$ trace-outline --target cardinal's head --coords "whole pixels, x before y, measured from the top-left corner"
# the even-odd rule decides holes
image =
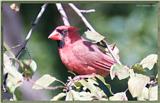
[[[73,26],[58,26],[49,36],[48,38],[54,40],[59,40],[57,41],[62,40],[66,37],[71,37],[77,34],[78,28]]]
[[[66,45],[67,45],[71,44],[79,39],[81,39],[80,35],[78,34],[78,30],[80,30],[76,27],[72,26],[59,26],[54,30],[53,31],[49,36],[48,38],[52,40],[54,40],[58,41],[58,47],[62,48],[63,47]]]

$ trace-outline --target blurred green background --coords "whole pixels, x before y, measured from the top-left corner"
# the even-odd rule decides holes
[[[120,51],[120,61],[124,64],[130,66],[133,64],[140,62],[143,58],[152,53],[157,53],[157,39],[158,29],[157,27],[158,23],[157,8],[157,4],[132,3],[123,3],[125,4],[117,3],[118,4],[108,3],[93,2],[91,3],[75,3],[79,9],[94,9],[97,11],[93,13],[84,14],[87,19],[90,23],[96,30],[98,32],[104,35],[110,43],[116,43],[116,44]],[[65,82],[66,82],[68,74],[66,67],[61,63],[57,48],[57,43],[48,39],[48,35],[58,26],[63,24],[61,17],[54,3],[51,4],[49,4],[34,32],[33,33],[31,38],[27,45],[28,50],[31,56],[36,62],[38,66],[37,70],[41,76],[45,74],[49,74]],[[34,20],[40,10],[42,4],[32,3],[22,3],[20,6],[20,10],[19,14],[23,22],[24,30],[24,37],[26,36],[30,28],[31,28],[31,24]],[[65,4],[64,5],[65,9],[69,17],[71,24],[80,28],[80,32],[82,33],[87,29],[79,17]],[[51,95],[56,94],[56,92],[52,93]]]

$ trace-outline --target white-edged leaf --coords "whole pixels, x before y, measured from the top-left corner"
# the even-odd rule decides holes
[[[8,73],[7,83],[7,87],[9,88],[12,93],[14,93],[15,89],[22,84],[23,80],[23,77],[21,73],[19,71],[18,73],[18,68],[14,65],[13,64],[9,57],[5,52],[3,56],[4,58],[3,57],[4,62],[3,60],[4,66],[3,70],[5,70],[2,72],[7,73]]]
[[[85,80],[80,80],[79,82],[85,87],[89,89],[91,92],[92,93],[93,93],[97,92],[97,88],[94,84],[93,82],[88,82]]]
[[[108,101],[108,99],[106,98],[101,98],[100,101]]]
[[[116,64],[112,65],[112,66],[110,70],[110,74],[112,81],[115,77],[116,76],[117,76],[119,80],[125,79],[126,78],[130,75],[129,70],[130,69],[126,66],[121,65],[117,64]]]
[[[32,89],[42,89],[46,88],[55,81],[58,80],[56,78],[51,76],[52,75],[46,74],[44,75],[36,81],[32,87]]]
[[[148,98],[149,93],[147,92],[149,92],[148,88],[144,87],[142,92],[140,96],[139,95],[137,99],[140,101],[144,101],[148,99],[149,97]]]
[[[65,95],[66,97],[66,93],[60,93],[58,94],[51,99],[51,101],[56,101],[64,97]]]
[[[92,98],[93,96],[94,95],[88,92],[82,92],[84,91],[80,92],[79,91],[80,100],[83,101],[90,101],[94,99]]]
[[[10,74],[8,74],[7,81],[7,86],[12,94],[13,92],[14,94],[15,89],[21,85],[23,80],[23,76],[21,79],[18,77],[17,78]]]
[[[90,90],[91,94],[99,100],[103,98],[103,97],[107,97],[106,96],[103,90],[102,90],[97,86],[95,84],[99,85],[98,84],[95,80],[91,79],[87,79],[87,81],[85,80],[81,80],[79,81],[82,85]],[[98,92],[97,93],[97,91],[98,91]]]
[[[100,34],[96,32],[94,32],[87,30],[89,31],[86,31],[83,35],[84,39],[85,37],[86,39],[91,41],[91,42],[95,43],[99,42],[105,38],[105,37]]]
[[[3,55],[3,59],[4,67],[11,66],[12,65],[12,61],[9,59],[8,55],[4,53]]]
[[[157,63],[158,57],[158,55],[156,54],[151,54],[149,55],[140,62],[140,63],[143,67],[144,68],[148,68],[150,71],[152,69],[155,63]]]
[[[128,101],[128,99],[125,92],[121,92],[117,93],[110,97],[109,98],[110,101]]]
[[[79,94],[80,93],[73,90],[71,90],[73,98],[73,100],[81,100],[81,98]]]
[[[74,100],[73,97],[73,90],[71,90],[67,92],[66,95],[65,101],[70,101]]]
[[[149,88],[149,100],[152,101],[157,101],[158,99],[158,85],[154,86]]]
[[[16,70],[18,69],[14,66],[12,65],[11,64],[9,68],[9,66],[4,68],[6,71],[7,69],[8,76],[9,74],[11,78],[12,76],[13,82],[17,83],[21,81],[23,81],[23,77],[21,73]]]
[[[129,90],[131,94],[133,97],[137,97],[140,96],[143,90],[146,85],[150,80],[151,79],[147,76],[140,74],[136,74],[135,72],[135,75],[129,78],[128,85]]]
[[[88,101],[93,100],[92,96],[93,96],[91,93],[87,92],[75,92],[74,90],[73,94],[74,100],[84,101]]]
[[[77,92],[73,90],[69,90],[71,91],[67,92],[66,99],[64,100],[69,101],[77,100],[82,101],[89,101],[93,100],[92,96],[93,96],[91,93],[82,91],[83,92]]]

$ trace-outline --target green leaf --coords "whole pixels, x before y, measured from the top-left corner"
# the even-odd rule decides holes
[[[89,31],[86,31],[83,35],[84,38],[94,43],[95,43],[99,42],[105,38],[105,37],[100,34],[96,32],[94,32],[87,30]]]
[[[157,63],[158,59],[158,55],[156,54],[151,54],[149,55],[140,62],[140,63],[143,67],[144,68],[148,68],[150,71],[152,69],[155,63]]]
[[[110,101],[128,101],[128,99],[125,92],[121,92],[117,93],[110,97],[109,98]]]
[[[116,76],[117,76],[119,80],[125,79],[125,78],[129,77],[130,73],[129,72],[129,68],[126,66],[124,66],[119,64],[116,64],[112,65],[112,66],[110,70],[110,74],[112,81],[115,77]]]
[[[66,93],[59,93],[58,95],[54,96],[51,100],[51,101],[55,101],[59,100],[65,96],[66,96]]]
[[[136,74],[135,72],[135,75],[130,77],[128,83],[128,87],[130,92],[132,96],[132,97],[136,97],[141,96],[141,92],[142,93],[144,88],[146,85],[150,80],[151,79],[147,76],[140,74]]]
[[[46,74],[44,75],[36,81],[32,87],[32,89],[45,89],[46,88],[55,81],[58,80],[56,78],[51,76],[52,75]]]

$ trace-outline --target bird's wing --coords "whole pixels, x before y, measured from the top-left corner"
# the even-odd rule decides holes
[[[100,51],[99,50],[94,44],[88,43],[87,45],[81,42],[76,44],[72,47],[72,52],[75,56],[78,59],[76,60],[82,61],[80,62],[86,65],[90,66],[97,69],[110,69],[110,68],[114,62],[112,58],[110,56],[106,55]]]

